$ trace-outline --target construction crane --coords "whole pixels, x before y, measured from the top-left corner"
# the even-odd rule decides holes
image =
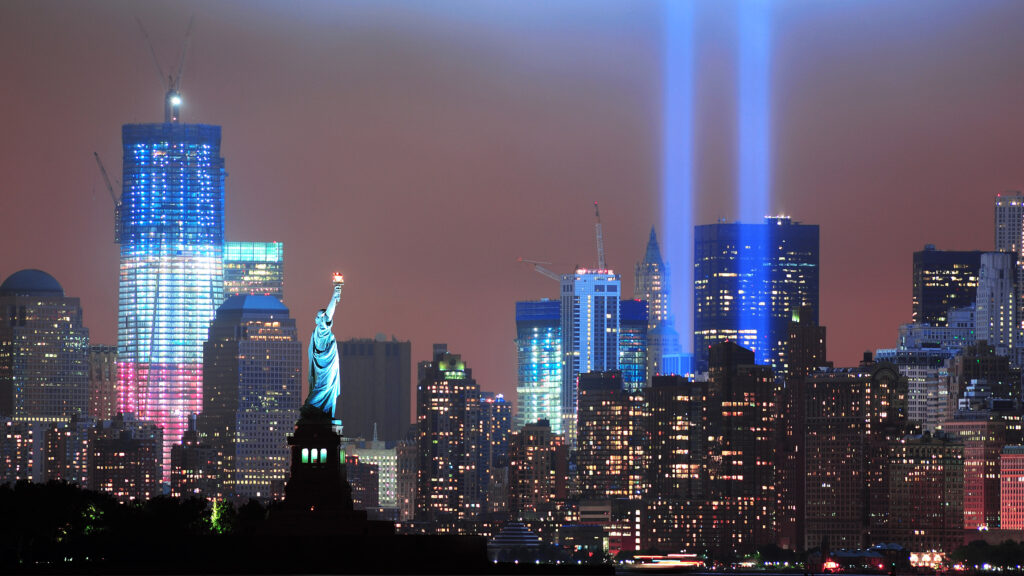
[[[543,275],[556,281],[561,281],[561,277],[554,272],[543,266],[545,264],[552,264],[549,262],[533,261],[521,257],[516,259],[518,261],[533,265],[535,271]]]
[[[112,185],[107,172],[97,152],[94,152],[94,156],[106,187],[112,200],[114,207],[114,218],[115,226],[114,243],[120,243],[121,231],[120,219],[121,202]]]
[[[602,228],[599,211],[598,202],[594,202],[596,221],[595,227],[596,231],[596,238],[598,257],[598,270],[606,270],[604,246],[603,241]]]
[[[175,75],[167,74],[166,87],[164,118],[165,123],[180,122],[180,108],[183,101],[180,93],[182,76],[187,53],[189,48],[194,20],[194,16],[190,18],[177,68]],[[164,70],[160,63],[151,40],[140,18],[135,18],[149,49],[162,87],[164,87]]]

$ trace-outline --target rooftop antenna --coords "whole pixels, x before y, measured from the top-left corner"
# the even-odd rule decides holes
[[[150,37],[140,19],[136,17],[141,33],[146,41],[156,69],[161,86],[166,88],[164,107],[164,123],[178,123],[180,119],[180,109],[183,102],[180,92],[184,66],[190,43],[195,16],[191,16],[180,55],[179,63],[174,75],[168,74],[165,87],[164,80],[164,70],[160,63]]]
[[[604,247],[603,241],[602,228],[599,211],[598,202],[594,202],[596,221],[595,227],[596,231],[596,238],[598,257],[598,270],[606,270]]]

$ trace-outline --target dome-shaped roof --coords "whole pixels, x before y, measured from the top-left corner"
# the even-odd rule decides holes
[[[275,297],[264,295],[238,295],[228,298],[219,308],[218,312],[254,312],[277,313],[288,314],[288,309],[282,302]]]
[[[55,278],[46,272],[35,269],[25,269],[14,273],[7,278],[0,287],[0,294],[6,295],[15,294],[46,294],[63,296],[64,290]]]

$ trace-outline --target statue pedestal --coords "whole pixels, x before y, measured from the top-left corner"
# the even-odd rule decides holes
[[[288,439],[292,457],[291,476],[286,486],[285,504],[288,509],[315,512],[351,514],[353,510],[350,486],[347,481],[344,464],[341,459],[340,448],[340,436],[335,432],[332,420],[318,409],[304,406],[300,418],[295,427],[295,431]]]

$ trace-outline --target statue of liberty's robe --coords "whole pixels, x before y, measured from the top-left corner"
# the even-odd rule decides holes
[[[308,378],[310,390],[304,405],[319,409],[330,418],[334,418],[336,401],[340,391],[340,377],[337,347],[335,338],[331,330],[332,319],[326,311],[322,310],[317,314],[315,327],[311,337],[308,353],[309,359],[309,371]]]

